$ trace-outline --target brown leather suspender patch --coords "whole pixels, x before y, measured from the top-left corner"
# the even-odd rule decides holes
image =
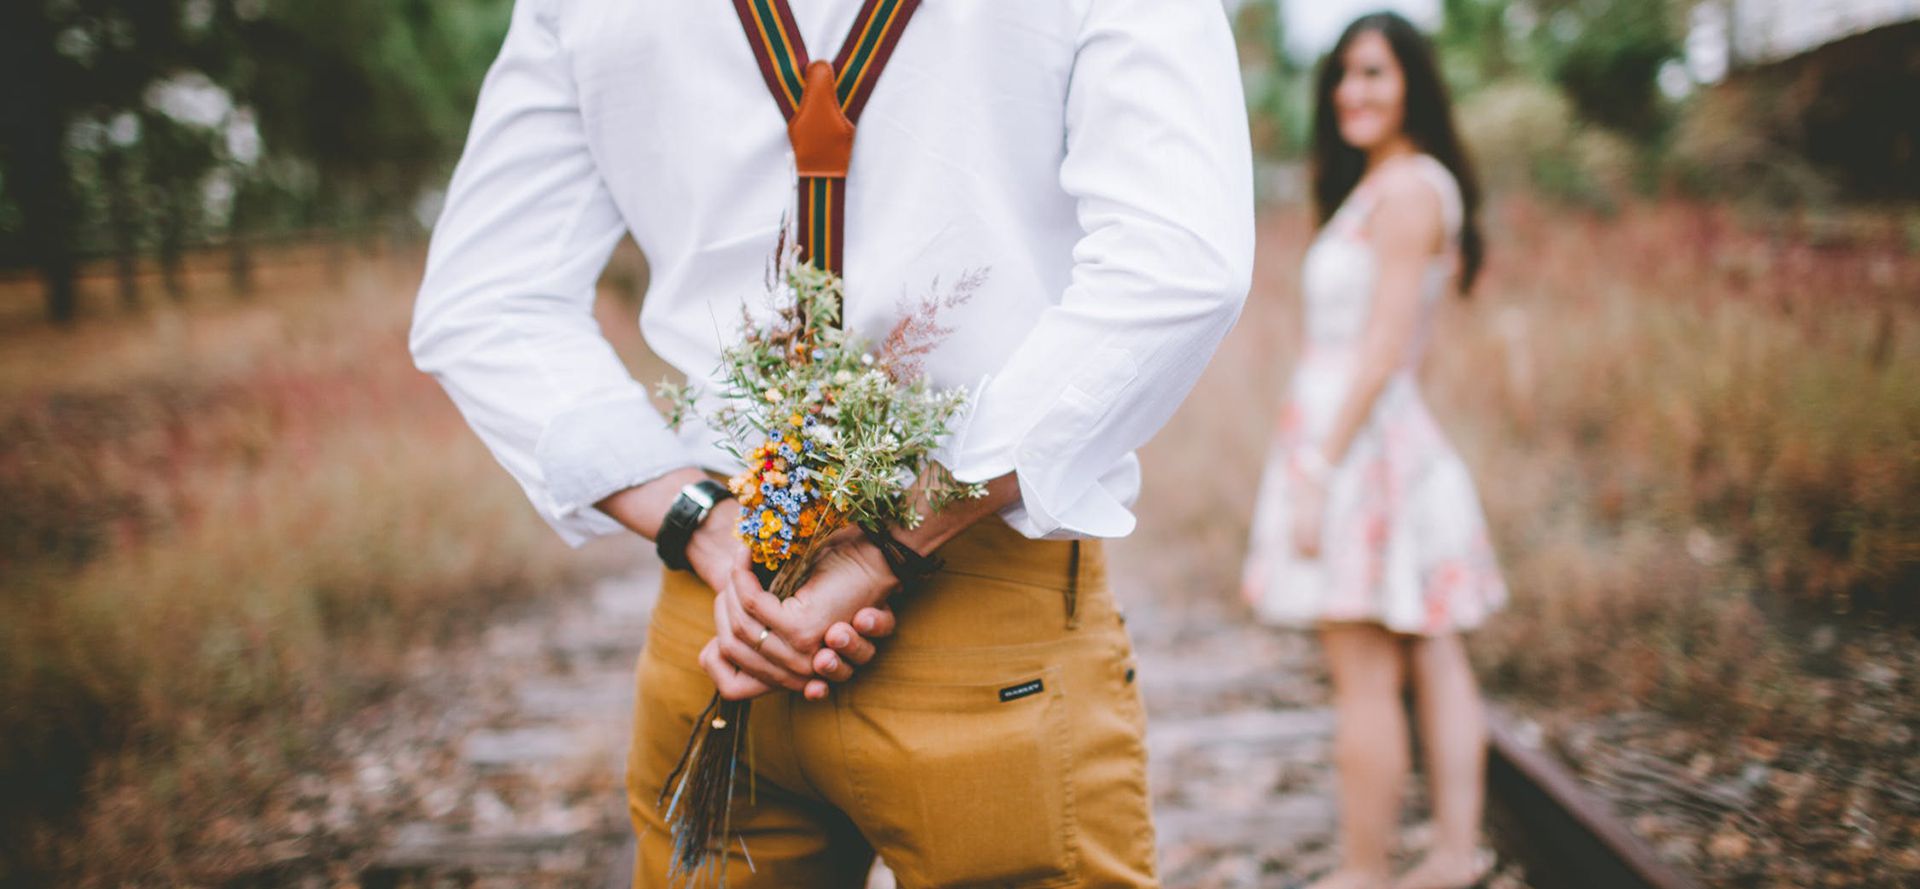
[[[842,272],[846,184],[858,118],[920,0],[866,0],[834,62],[810,61],[786,0],[733,0],[743,28],[773,98],[787,120],[798,173],[798,229],[802,259],[837,274]]]

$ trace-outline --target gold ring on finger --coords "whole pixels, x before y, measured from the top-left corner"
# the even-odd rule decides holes
[[[756,650],[760,650],[766,640],[770,634],[770,628],[763,628],[756,638],[755,645]]]

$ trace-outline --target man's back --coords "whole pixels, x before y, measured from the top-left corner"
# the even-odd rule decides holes
[[[937,280],[984,268],[990,273],[972,301],[942,317],[955,332],[925,364],[936,384],[973,386],[990,377],[972,430],[957,437],[951,462],[963,474],[1022,467],[1032,484],[1027,503],[1046,511],[1015,526],[1030,534],[1123,535],[1138,482],[1132,444],[1165,419],[1237,312],[1251,258],[1249,159],[1234,50],[1217,0],[926,0],[913,17],[861,117],[847,187],[845,259],[849,326],[879,337]],[[501,306],[462,295],[516,282],[534,302],[571,299],[629,227],[651,264],[642,325],[653,350],[691,376],[710,373],[742,303],[763,290],[765,266],[794,202],[794,166],[784,121],[762,78],[732,3],[714,0],[521,0],[508,44],[491,75],[436,238],[422,297],[416,354],[447,381],[442,356],[476,353],[433,338]],[[527,350],[561,353],[545,375],[591,381],[589,398],[636,397],[608,352],[583,339],[577,322],[546,336],[516,329]],[[833,58],[860,5],[859,0],[795,0],[792,11],[811,58]],[[568,394],[501,395],[519,384],[507,367],[461,404],[470,415],[508,413],[530,398],[563,412]],[[564,491],[542,511],[571,537],[613,531]],[[712,466],[709,435],[693,429],[681,446]],[[1130,409],[1149,379],[1170,393],[1143,412]],[[540,500],[540,468],[502,456]],[[1049,504],[1043,462],[1072,466]],[[545,325],[544,305],[506,310]],[[1071,438],[1092,448],[1048,446]]]

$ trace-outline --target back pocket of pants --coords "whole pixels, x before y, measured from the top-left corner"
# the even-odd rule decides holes
[[[949,684],[885,680],[855,681],[841,713],[851,772],[862,810],[854,816],[907,888],[1072,885],[1074,846],[1070,769],[1065,708],[1057,669],[1043,668],[984,681]]]

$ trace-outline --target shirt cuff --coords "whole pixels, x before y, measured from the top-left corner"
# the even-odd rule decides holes
[[[1078,471],[1070,462],[1079,457],[1070,435],[1047,434],[1046,428],[1075,424],[1077,411],[1066,411],[1022,435],[1006,435],[1005,431],[982,428],[972,404],[939,457],[958,481],[979,484],[1012,472],[1017,473],[1021,498],[999,512],[1001,519],[1022,535],[1034,539],[1118,538],[1130,535],[1136,524],[1131,499],[1120,494],[1137,490],[1140,476],[1138,460],[1131,452],[1114,465],[1097,472]]]
[[[547,519],[574,546],[591,538],[618,531],[622,527],[592,506],[607,496],[653,480],[682,467],[699,465],[678,436],[669,429],[643,392],[571,407],[551,418],[537,442],[535,457],[547,490]]]

